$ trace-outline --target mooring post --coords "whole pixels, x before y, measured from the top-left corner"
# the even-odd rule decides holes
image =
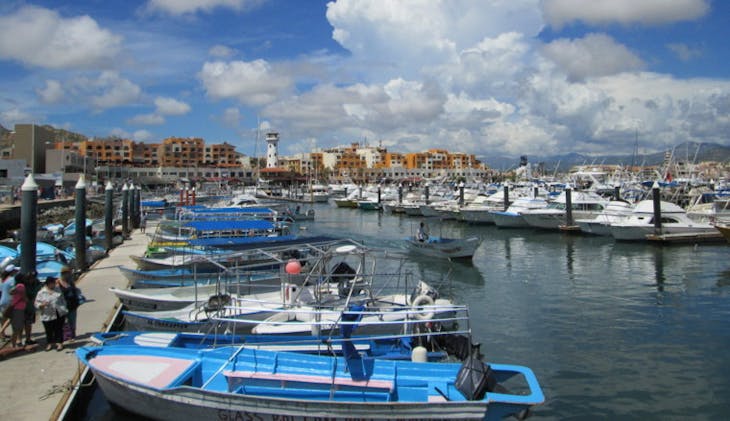
[[[464,204],[464,192],[465,186],[463,182],[460,182],[458,187],[459,189],[459,206],[463,206]]]
[[[28,274],[36,270],[36,252],[37,230],[38,186],[31,172],[26,178],[21,188],[22,195],[21,214],[21,267],[20,272],[24,274]]]
[[[566,204],[565,202],[566,210],[566,226],[573,226],[572,200],[572,187],[568,184],[565,188],[565,198]]]
[[[399,184],[398,189],[398,203],[401,204],[402,204],[403,194],[403,188],[402,184]]]
[[[108,253],[112,249],[113,245],[113,221],[114,209],[113,200],[114,188],[111,182],[112,181],[108,181],[105,190],[105,236],[105,248]]]
[[[430,187],[428,183],[426,183],[424,190],[425,200],[425,202],[428,206],[429,202],[429,198],[430,190],[429,192]]]
[[[141,185],[137,184],[135,188],[136,194],[134,203],[135,221],[135,228],[139,228],[141,224]]]
[[[510,203],[509,198],[509,187],[510,186],[506,185],[503,188],[503,211],[506,211],[508,208]]]
[[[86,270],[86,189],[85,176],[81,173],[75,187],[75,223],[76,227],[75,238],[75,264],[77,273],[80,273]]]
[[[128,239],[130,234],[129,217],[129,188],[126,182],[125,182],[122,188],[122,227],[123,235],[124,239]]]
[[[660,189],[659,184],[655,181],[652,187],[653,212],[654,218],[654,224],[655,234],[660,235],[662,230],[661,215],[661,204]]]
[[[618,184],[614,186],[614,200],[617,201],[621,200],[620,191],[620,185]]]

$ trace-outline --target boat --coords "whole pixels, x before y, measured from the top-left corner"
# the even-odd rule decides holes
[[[529,212],[536,209],[542,209],[548,206],[548,202],[544,198],[520,197],[515,200],[505,211],[490,211],[492,217],[492,221],[498,228],[525,228],[530,227],[529,225],[522,216],[523,212]]]
[[[730,241],[730,224],[729,224],[725,222],[717,222],[716,224],[715,222],[715,227],[723,236],[729,243]]]
[[[575,222],[580,228],[583,233],[604,236],[611,236],[609,225],[620,221],[628,216],[632,214],[633,206],[627,202],[623,201],[610,201],[604,210],[594,218],[590,219],[576,219]]]
[[[374,296],[370,291],[362,290],[356,295],[349,291],[345,294],[339,289],[340,300],[335,296],[328,302],[321,301],[300,304],[289,308],[274,311],[272,315],[253,327],[250,333],[262,335],[279,335],[334,334],[344,326],[357,331],[361,335],[392,335],[404,331],[410,332],[421,329],[424,322],[437,327],[442,331],[453,332],[458,328],[459,323],[468,320],[466,307],[453,304],[450,300],[439,298],[437,291],[422,281],[410,294],[398,293]],[[223,321],[235,322],[235,320],[224,319]]]
[[[567,196],[564,190],[559,196],[549,203],[547,207],[540,209],[528,210],[521,212],[523,219],[532,227],[542,229],[556,230],[567,223],[566,218],[566,204]],[[609,200],[604,198],[593,192],[579,191],[571,191],[571,211],[574,221],[578,219],[587,219],[594,218],[605,209],[608,204]]]
[[[266,292],[248,294],[242,297],[235,294],[229,294],[223,293],[207,297],[203,304],[195,302],[181,308],[170,310],[144,311],[123,310],[124,317],[125,329],[129,330],[206,333],[221,327],[221,331],[228,329],[227,323],[221,322],[216,318],[243,319],[260,321],[272,315],[275,310],[283,308],[287,303],[283,299],[283,295],[279,290]],[[301,297],[296,286],[284,285],[293,301]],[[253,323],[236,325],[238,332],[246,333],[250,331]],[[230,303],[239,299],[245,302],[246,306],[229,307]],[[302,300],[312,294],[301,294]]]
[[[93,374],[99,387],[109,402],[135,414],[158,420],[205,419],[452,419],[501,419],[507,416],[524,414],[530,407],[544,403],[544,396],[536,376],[528,367],[502,364],[485,364],[474,354],[462,363],[440,363],[377,359],[362,357],[354,349],[348,349],[345,357],[318,356],[292,352],[270,351],[243,346],[200,349],[120,345],[83,347],[75,351],[77,357]],[[501,383],[513,377],[523,380],[528,393],[512,394]]]
[[[417,346],[427,346],[426,360],[431,361],[441,361],[450,356],[444,345],[451,341],[464,341],[466,336],[456,336],[450,333],[432,332],[427,336],[396,336],[388,337],[354,336],[350,338],[339,336],[294,336],[213,334],[177,332],[115,331],[94,333],[90,338],[93,343],[106,346],[131,345],[158,347],[173,347],[202,349],[229,346],[238,346],[246,344],[247,348],[306,353],[317,355],[343,355],[344,348],[343,343],[350,342],[361,355],[378,358],[407,360],[412,358],[414,350]],[[463,359],[466,355],[452,355],[453,357]]]
[[[662,235],[714,234],[718,233],[715,226],[708,222],[696,222],[689,218],[684,209],[673,203],[660,200],[661,223],[659,228],[655,227],[654,214],[654,200],[644,200],[637,203],[630,216],[609,225],[609,230],[614,239],[622,241],[646,241],[648,235],[657,234]]]
[[[313,184],[309,187],[309,191],[305,193],[305,197],[304,200],[308,202],[321,203],[326,203],[330,198],[329,186],[320,184]]]
[[[132,289],[109,288],[110,292],[114,293],[127,310],[134,311],[161,311],[181,309],[194,303],[201,304],[207,301],[211,296],[223,293],[235,293],[239,294],[278,289],[281,277],[277,275],[264,273],[251,273],[246,276],[242,274],[237,278],[220,276],[216,279],[211,279],[210,283],[199,283],[187,286],[171,286],[158,282],[159,287],[151,287],[155,285],[152,280],[138,280],[135,284],[139,287]]]
[[[472,236],[464,238],[451,238],[439,236],[430,236],[426,239],[421,241],[414,237],[409,237],[405,239],[406,246],[411,251],[431,257],[450,259],[471,259],[483,240],[477,236]]]
[[[377,211],[382,210],[382,203],[378,201],[378,197],[368,197],[370,198],[365,198],[361,200],[357,200],[356,203],[358,209],[368,211]]]

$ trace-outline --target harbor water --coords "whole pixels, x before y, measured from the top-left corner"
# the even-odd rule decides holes
[[[613,239],[522,229],[499,229],[493,226],[466,225],[461,222],[429,220],[431,234],[447,236],[479,235],[485,239],[470,263],[452,262],[414,256],[408,258],[415,277],[439,286],[442,293],[470,307],[471,328],[487,361],[525,365],[533,368],[544,390],[547,402],[533,411],[533,419],[724,419],[730,412],[730,367],[726,353],[730,335],[730,247],[726,244],[660,246],[651,244],[617,243]],[[301,222],[300,235],[326,234],[358,240],[372,247],[403,249],[403,238],[415,233],[421,218],[337,208],[327,204],[314,205],[317,220]],[[88,405],[86,419],[127,420],[140,418],[112,410],[98,391]]]

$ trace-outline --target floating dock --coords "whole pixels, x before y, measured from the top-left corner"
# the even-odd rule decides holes
[[[722,234],[718,230],[717,232],[686,234],[650,234],[646,236],[647,240],[654,243],[669,244],[686,244],[709,243],[722,242],[726,241]]]

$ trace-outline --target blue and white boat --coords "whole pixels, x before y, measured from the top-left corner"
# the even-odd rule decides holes
[[[414,350],[421,342],[433,351],[426,351],[426,360],[431,361],[442,361],[450,355],[443,348],[443,343],[454,338],[453,334],[440,335],[445,339],[436,343],[427,339],[437,338],[433,333],[428,338],[419,336],[385,337],[357,336],[346,338],[342,336],[305,336],[245,335],[167,332],[119,331],[117,332],[103,332],[92,335],[91,340],[95,343],[106,346],[133,345],[168,348],[172,347],[202,349],[230,346],[239,346],[245,344],[247,348],[277,351],[298,352],[317,355],[343,356],[344,342],[350,342],[361,355],[386,359],[408,360],[414,358]],[[421,351],[415,350],[416,356]],[[467,336],[461,336],[465,341]]]
[[[523,414],[533,406],[543,403],[544,396],[536,377],[530,368],[515,365],[485,364],[472,356],[463,363],[435,363],[363,358],[354,350],[346,351],[347,357],[332,357],[262,350],[245,346],[199,349],[118,345],[80,348],[75,352],[80,361],[88,366],[108,401],[138,415],[160,420],[209,419],[301,420],[307,419],[501,419],[506,416]],[[513,377],[523,377],[527,394],[512,394],[499,384]]]

